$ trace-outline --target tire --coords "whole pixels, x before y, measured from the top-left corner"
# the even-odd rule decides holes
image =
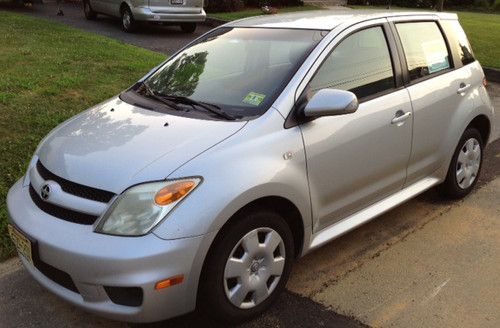
[[[282,216],[272,211],[262,209],[241,214],[220,232],[207,256],[201,278],[198,296],[198,309],[217,320],[232,324],[246,321],[260,314],[269,308],[283,290],[289,277],[294,257],[294,245],[292,233],[288,225]],[[275,272],[280,275],[272,275],[271,271]]]
[[[463,198],[471,192],[478,181],[482,165],[484,149],[482,138],[478,130],[474,128],[468,128],[464,133],[461,138],[456,149],[449,167],[446,179],[439,189],[442,195],[447,198],[456,199]]]
[[[132,33],[136,31],[137,27],[137,22],[136,22],[130,9],[127,5],[122,9],[121,14],[122,30],[128,33]]]
[[[182,23],[180,26],[182,31],[186,33],[190,33],[191,34],[195,32],[197,27],[197,24],[195,23]]]
[[[97,18],[97,14],[92,8],[89,0],[85,0],[83,3],[83,7],[85,18],[88,20],[94,20]]]

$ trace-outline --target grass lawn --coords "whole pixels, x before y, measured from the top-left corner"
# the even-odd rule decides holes
[[[230,21],[244,18],[254,16],[263,15],[261,9],[257,8],[248,9],[241,11],[236,12],[220,13],[209,13],[208,16],[212,18],[215,18],[227,21]],[[281,8],[278,9],[278,13],[283,13],[301,11],[317,10],[322,8],[312,5],[305,5],[301,6],[293,6]]]
[[[500,68],[500,15],[498,14],[470,13],[472,12],[457,12],[461,23],[468,36],[473,48],[474,53],[483,66],[487,66],[491,67]]]
[[[6,231],[7,213],[5,203],[7,192],[11,185],[24,174],[30,158],[38,143],[51,129],[71,116],[116,94],[137,80],[164,59],[164,55],[121,43],[114,40],[43,20],[0,11],[0,121],[0,151],[1,155],[0,168],[0,260],[10,256],[14,252]]]

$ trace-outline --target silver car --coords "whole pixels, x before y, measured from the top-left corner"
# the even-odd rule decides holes
[[[25,177],[12,186],[7,198],[11,234],[27,270],[43,286],[74,305],[109,318],[138,322],[157,321],[200,309],[222,320],[233,322],[249,319],[267,309],[285,287],[293,262],[300,257],[434,186],[449,198],[465,197],[478,181],[484,148],[490,140],[494,111],[485,87],[484,75],[455,14],[353,11],[321,11],[252,18],[223,25],[192,42],[127,90],[65,122],[50,133],[36,150]]]
[[[121,18],[122,27],[125,32],[134,32],[137,28],[138,22],[149,22],[173,25],[179,25],[184,32],[189,33],[193,33],[196,29],[197,23],[205,21],[206,14],[203,8],[204,0],[83,0],[83,8],[85,16],[88,20],[92,20],[96,19],[98,13]]]

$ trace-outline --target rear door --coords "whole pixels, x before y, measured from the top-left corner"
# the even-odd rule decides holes
[[[412,126],[410,101],[407,91],[400,85],[397,77],[400,69],[398,59],[391,56],[388,41],[394,41],[386,23],[357,28],[352,28],[338,38],[343,38],[323,62],[306,88],[305,95],[309,98],[317,91],[326,88],[349,90],[356,94],[360,102],[357,112],[340,116],[322,117],[301,125],[306,151],[308,171],[315,223],[314,230],[316,232],[357,211],[400,190],[406,178],[406,170],[410,154]]]
[[[413,108],[413,133],[412,152],[408,168],[408,174],[407,185],[431,175],[447,163],[450,145],[450,129],[453,125],[454,113],[464,107],[472,108],[473,103],[469,81],[471,73],[466,69],[457,69],[456,65],[451,54],[450,46],[438,19],[426,17],[421,19],[393,19],[395,34],[399,36],[408,85],[407,89],[411,99]]]

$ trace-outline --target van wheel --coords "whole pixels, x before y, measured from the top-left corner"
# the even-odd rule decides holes
[[[240,215],[226,227],[222,229],[207,256],[201,278],[198,299],[198,306],[202,311],[220,321],[236,323],[248,320],[258,315],[267,309],[276,299],[283,290],[289,277],[294,257],[293,238],[290,228],[282,216],[270,210],[256,210]]]
[[[180,26],[182,31],[186,33],[194,33],[197,27],[197,24],[195,23],[182,23]]]
[[[134,18],[130,9],[127,5],[122,10],[121,14],[123,15],[121,16],[122,22],[122,27],[125,32],[130,33],[134,32],[135,31],[137,27],[137,23]]]
[[[446,197],[454,199],[458,199],[464,197],[472,191],[478,180],[482,165],[483,153],[483,144],[481,135],[477,129],[473,128],[468,128],[464,133],[456,149],[451,162],[445,182],[440,187],[441,193]]]
[[[83,3],[84,14],[86,19],[89,20],[95,20],[97,16],[97,14],[92,8],[89,0],[85,0]]]

